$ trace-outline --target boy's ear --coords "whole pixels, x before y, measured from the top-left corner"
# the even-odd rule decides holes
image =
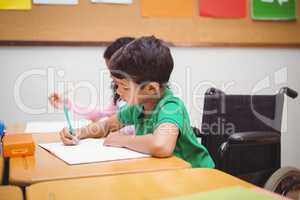
[[[145,91],[150,95],[159,95],[160,91],[160,84],[156,82],[151,82],[147,84],[145,88]]]

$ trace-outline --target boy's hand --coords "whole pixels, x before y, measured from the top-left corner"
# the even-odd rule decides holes
[[[76,129],[76,131],[75,135],[71,135],[68,128],[65,127],[62,131],[59,132],[60,136],[60,137],[62,141],[65,145],[77,145],[79,141],[80,136],[80,132],[82,132],[78,129]]]
[[[112,132],[108,135],[104,141],[104,145],[109,146],[119,147],[123,147],[127,146],[125,144],[126,139],[128,139],[128,136],[127,136],[123,134],[118,131],[114,132]]]

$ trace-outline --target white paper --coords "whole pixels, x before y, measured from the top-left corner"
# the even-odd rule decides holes
[[[38,144],[43,148],[49,151],[56,156],[67,163],[71,165],[96,162],[111,161],[116,160],[133,159],[147,157],[149,157],[149,155],[133,151],[125,148],[111,147],[105,146],[103,145],[104,139],[85,139],[80,141],[78,145],[71,146],[67,146],[60,142],[56,143]]]
[[[120,4],[132,4],[132,0],[91,0],[92,3],[105,3]]]
[[[41,122],[35,121],[37,122],[30,122],[26,124],[26,127],[25,132],[28,133],[44,133],[57,132],[61,131],[64,127],[68,127],[68,125],[66,121],[57,121]],[[74,128],[80,128],[89,124],[92,121],[86,120],[81,120],[77,121],[74,121],[73,124]]]
[[[74,5],[78,4],[78,0],[33,0],[33,3],[36,4],[55,4],[70,5]]]

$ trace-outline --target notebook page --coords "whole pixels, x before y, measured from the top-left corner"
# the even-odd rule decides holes
[[[149,157],[149,155],[133,151],[125,148],[111,147],[105,146],[103,145],[104,139],[93,139],[85,139],[80,141],[78,145],[71,146],[67,146],[60,142],[56,143],[38,144],[43,148],[49,151],[56,156],[67,163],[71,165],[96,162],[111,161],[116,160],[133,159],[140,158]]]

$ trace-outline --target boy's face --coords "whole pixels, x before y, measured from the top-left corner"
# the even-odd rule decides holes
[[[125,101],[130,105],[140,105],[144,103],[151,98],[153,98],[153,95],[151,91],[149,91],[149,88],[147,84],[141,85],[138,84],[131,80],[123,79],[119,79],[115,77],[112,77],[113,80],[117,86],[117,94]]]

